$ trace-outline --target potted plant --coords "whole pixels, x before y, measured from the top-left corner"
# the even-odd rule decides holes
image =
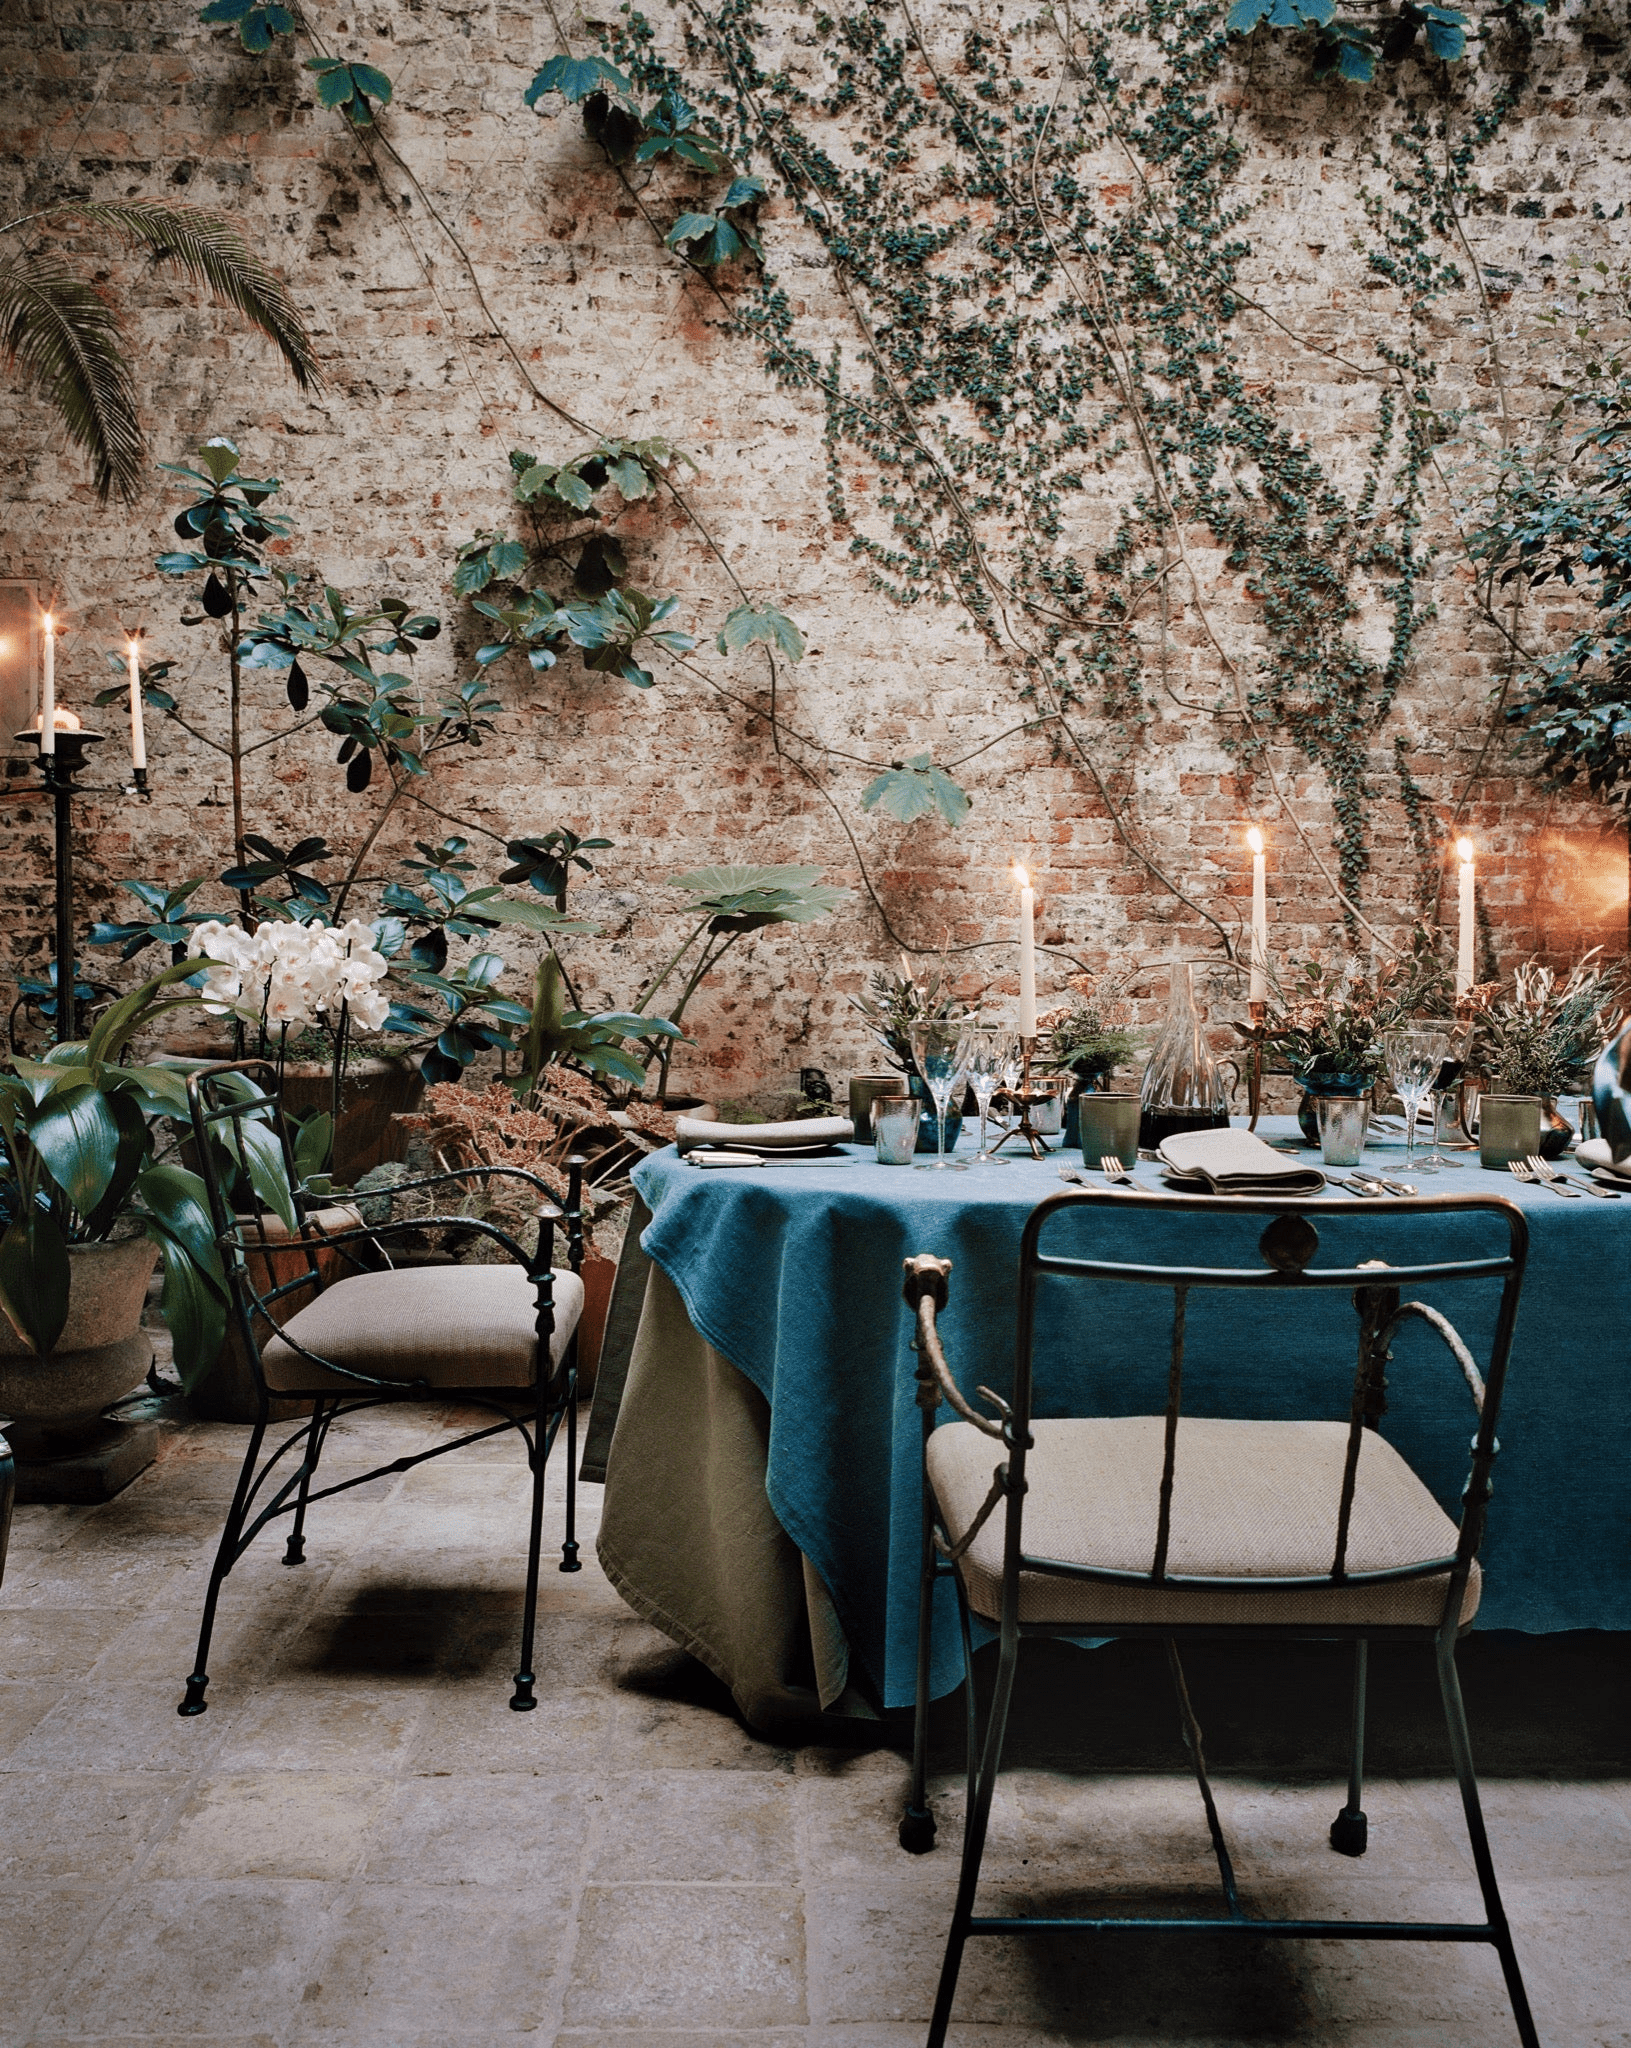
[[[1575,1131],[1557,1109],[1557,1096],[1579,1089],[1599,1051],[1622,1023],[1628,983],[1623,966],[1604,966],[1595,948],[1564,978],[1532,959],[1516,969],[1510,984],[1490,984],[1473,991],[1474,1028],[1469,1063],[1486,1084],[1480,1103],[1480,1146],[1483,1165],[1501,1167],[1538,1149],[1543,1156],[1556,1159],[1567,1149]]]
[[[187,961],[170,967],[109,1007],[86,1040],[56,1044],[42,1061],[15,1056],[0,1074],[0,1410],[15,1420],[14,1447],[25,1460],[67,1455],[94,1436],[102,1410],[142,1382],[152,1354],[138,1332],[149,1277],[160,1255],[165,1265],[164,1310],[184,1379],[206,1370],[220,1344],[226,1316],[225,1282],[202,1181],[177,1160],[165,1156],[169,1119],[186,1115],[185,1083],[172,1067],[121,1063],[132,1037],[160,1014],[198,1001],[194,991],[173,987],[195,970]]]
[[[900,954],[900,974],[878,969],[869,977],[863,994],[849,998],[870,1026],[894,1066],[907,1077],[909,1092],[924,1105],[920,1111],[916,1151],[935,1154],[939,1146],[937,1119],[931,1095],[917,1068],[910,1044],[913,1024],[948,1017],[961,1007],[945,958],[920,979],[916,977],[904,953]],[[955,1148],[961,1128],[961,1102],[950,1105],[946,1118],[946,1150]]]
[[[1048,1012],[1037,1021],[1045,1042],[1040,1063],[1044,1069],[1075,1076],[1065,1115],[1064,1143],[1067,1148],[1078,1142],[1078,1095],[1104,1089],[1117,1071],[1141,1050],[1141,1041],[1123,1004],[1098,992],[1091,976],[1072,977],[1067,984],[1073,1000]]]
[[[1289,1072],[1303,1092],[1298,1111],[1299,1127],[1310,1146],[1320,1143],[1315,1102],[1319,1095],[1360,1095],[1369,1092],[1384,1075],[1383,1037],[1391,1027],[1414,1015],[1451,1007],[1446,976],[1429,943],[1419,939],[1411,954],[1368,972],[1352,959],[1340,966],[1311,960],[1300,963],[1290,992],[1276,988],[1267,1014],[1264,1053],[1280,1071]]]

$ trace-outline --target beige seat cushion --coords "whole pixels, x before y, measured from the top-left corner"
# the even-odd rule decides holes
[[[284,1341],[285,1334],[322,1359],[381,1378],[428,1381],[438,1389],[532,1387],[536,1346],[536,1295],[524,1270],[512,1264],[421,1267],[342,1278],[297,1312],[264,1349],[262,1363],[268,1386],[276,1392],[354,1391],[356,1383],[321,1370]],[[554,1327],[551,1365],[558,1365],[582,1312],[585,1291],[578,1275],[557,1269],[554,1274]]]
[[[1179,1422],[1167,1569],[1174,1574],[1271,1577],[1330,1572],[1348,1427],[1346,1423],[1185,1418]],[[1155,1551],[1165,1424],[1162,1417],[1049,1419],[1032,1424],[1036,1446],[1027,1459],[1023,1543],[1027,1555],[1148,1573]],[[1080,1625],[1314,1625],[1432,1626],[1442,1617],[1448,1574],[1380,1586],[1231,1592],[1089,1583],[1029,1571],[1021,1575],[1020,1620]],[[1457,1528],[1399,1454],[1373,1430],[1364,1432],[1346,1557],[1349,1571],[1383,1569],[1453,1555]],[[928,1472],[953,1543],[973,1522],[988,1493],[1002,1447],[963,1421],[937,1427],[928,1447]],[[959,1563],[970,1606],[989,1620],[1000,1616],[1005,1504],[999,1504]],[[1475,1564],[1464,1596],[1462,1621],[1470,1620],[1478,1605],[1480,1579]]]

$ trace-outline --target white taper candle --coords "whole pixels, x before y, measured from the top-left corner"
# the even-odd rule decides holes
[[[1035,896],[1027,870],[1016,862],[1015,871],[1020,881],[1019,949],[1019,1033],[1022,1038],[1034,1038],[1037,1034],[1034,914]]]
[[[40,751],[42,755],[54,755],[56,750],[54,648],[54,617],[48,612],[43,615],[44,639],[44,657],[40,736]]]
[[[133,771],[144,772],[147,765],[143,703],[141,690],[138,642],[133,637],[128,643],[130,734],[130,748]]]
[[[1256,1004],[1267,1000],[1267,935],[1265,842],[1261,830],[1253,825],[1246,834],[1253,854],[1253,887],[1251,921],[1248,1000]]]
[[[1474,978],[1475,881],[1474,849],[1470,840],[1462,838],[1456,843],[1459,860],[1459,929],[1455,989],[1457,997],[1465,995],[1471,987]]]

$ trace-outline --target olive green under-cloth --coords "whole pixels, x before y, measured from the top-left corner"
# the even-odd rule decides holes
[[[778,1522],[766,1494],[770,1410],[761,1393],[693,1328],[679,1292],[662,1269],[650,1263],[620,1402],[596,1385],[596,1414],[614,1423],[605,1465],[605,1501],[596,1552],[610,1580],[633,1609],[705,1665],[729,1688],[744,1719],[760,1732],[807,1731],[822,1720],[876,1719],[876,1712],[850,1682],[848,1644],[826,1587]]]

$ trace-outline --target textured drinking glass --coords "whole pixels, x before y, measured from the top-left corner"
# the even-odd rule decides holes
[[[1416,1024],[1395,1027],[1384,1035],[1383,1050],[1390,1081],[1405,1109],[1407,1146],[1406,1168],[1433,1172],[1436,1168],[1424,1161],[1416,1163],[1413,1153],[1417,1115],[1450,1051],[1449,1033],[1442,1025]]]
[[[920,1020],[911,1027],[911,1046],[915,1065],[934,1101],[937,1120],[937,1157],[931,1166],[920,1170],[966,1170],[966,1162],[948,1160],[945,1151],[945,1120],[951,1097],[966,1084],[969,1051],[977,1024],[976,1017],[964,1016]]]
[[[1368,1096],[1316,1096],[1316,1106],[1323,1164],[1337,1166],[1353,1166],[1359,1164],[1368,1132],[1369,1102]]]
[[[983,1027],[974,1034],[968,1057],[968,1083],[975,1095],[980,1117],[979,1148],[971,1163],[1006,1165],[1007,1161],[995,1157],[987,1148],[987,1127],[991,1101],[1002,1077],[1007,1049],[1006,1038],[999,1032]]]
[[[1137,1163],[1141,1103],[1138,1095],[1086,1092],[1076,1098],[1083,1162],[1097,1169],[1105,1154],[1114,1153],[1124,1168],[1131,1170]]]
[[[1541,1109],[1539,1096],[1512,1096],[1485,1093],[1482,1097],[1480,1107],[1480,1165],[1487,1170],[1504,1170],[1514,1161],[1523,1161],[1540,1149]]]
[[[907,1165],[912,1162],[917,1140],[920,1110],[917,1097],[889,1095],[873,1097],[871,1104],[872,1126],[877,1159],[882,1164]]]

